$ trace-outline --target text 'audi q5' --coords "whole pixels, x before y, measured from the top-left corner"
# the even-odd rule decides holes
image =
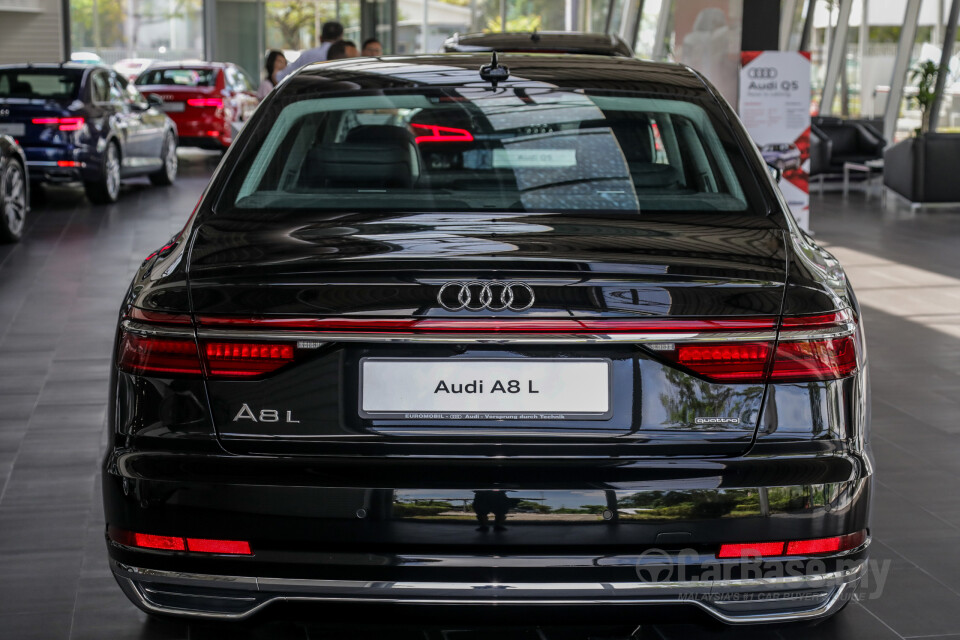
[[[687,67],[611,57],[470,53],[340,61],[306,66],[282,82],[258,108],[230,148],[183,229],[146,258],[133,280],[118,319],[103,484],[109,565],[126,595],[148,614],[237,621],[289,608],[338,617],[363,615],[458,620],[639,621],[700,618],[731,624],[818,620],[835,614],[850,600],[866,571],[872,474],[867,361],[858,303],[837,260],[798,228],[754,144],[712,85]]]

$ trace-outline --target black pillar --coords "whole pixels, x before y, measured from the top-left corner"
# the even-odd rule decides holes
[[[741,51],[754,51],[779,50],[780,14],[780,2],[776,0],[743,0],[743,13],[741,47]]]

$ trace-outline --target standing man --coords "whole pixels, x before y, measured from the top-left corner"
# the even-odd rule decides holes
[[[333,21],[322,24],[321,41],[320,46],[303,51],[298,58],[284,69],[276,74],[278,81],[287,75],[291,74],[297,69],[310,63],[326,61],[329,49],[333,43],[342,39],[344,30],[342,24],[338,22]]]

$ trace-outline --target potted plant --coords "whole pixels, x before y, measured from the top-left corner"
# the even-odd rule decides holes
[[[936,81],[940,66],[932,61],[928,60],[918,64],[911,72],[911,81],[917,82],[918,92],[916,99],[921,109],[921,127],[916,131],[917,135],[928,133],[931,114],[931,108],[936,96],[935,89]]]

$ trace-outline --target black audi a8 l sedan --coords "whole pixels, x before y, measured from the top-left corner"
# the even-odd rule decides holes
[[[268,96],[225,157],[182,231],[145,259],[127,294],[119,319],[103,481],[107,543],[112,570],[125,594],[147,613],[226,620],[294,607],[335,616],[451,616],[460,623],[493,619],[633,621],[699,616],[732,624],[816,620],[842,609],[866,571],[872,460],[868,444],[869,386],[859,307],[840,264],[797,227],[757,149],[725,102],[702,76],[683,66],[586,56],[460,54],[342,61],[304,67]]]

